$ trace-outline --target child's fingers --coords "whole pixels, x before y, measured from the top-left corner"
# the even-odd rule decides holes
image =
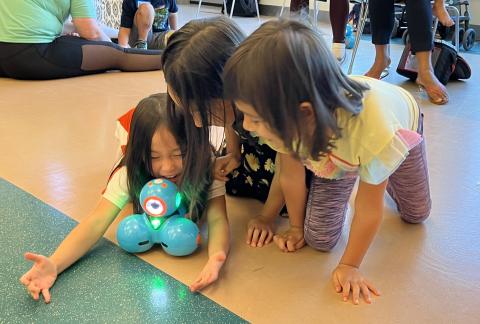
[[[42,261],[42,260],[41,256],[30,252],[28,252],[24,254],[24,258],[27,260],[34,262],[38,262]]]
[[[296,243],[295,247],[297,250],[301,248],[305,245],[305,240],[303,238],[298,242]]]
[[[289,238],[286,243],[287,249],[290,252],[294,252],[295,250],[295,245],[292,239],[290,238]]]
[[[253,226],[249,226],[247,232],[247,236],[246,243],[250,245],[251,242],[254,229],[254,227]]]
[[[371,297],[370,292],[367,285],[366,284],[362,284],[360,288],[363,296],[366,303],[371,304]]]
[[[44,298],[46,304],[50,303],[51,299],[51,295],[50,294],[49,289],[42,289],[42,294]]]
[[[372,284],[367,280],[365,278],[365,283],[371,292],[372,291],[376,296],[380,296],[381,294],[379,290]]]
[[[274,235],[272,231],[268,231],[268,235],[265,241],[265,245],[266,245],[272,242],[273,238]]]
[[[265,240],[268,234],[268,231],[266,230],[262,230],[260,236],[259,241],[258,239],[257,247],[262,247],[265,242]]]
[[[350,283],[348,280],[346,283],[342,285],[342,291],[343,301],[347,301],[349,297],[350,291]]]
[[[354,283],[352,286],[352,300],[355,305],[358,305],[359,303],[360,290],[360,286],[358,284]]]
[[[257,245],[258,240],[260,232],[258,228],[255,228],[253,232],[252,239],[251,247],[252,245],[252,247],[256,247]]]
[[[201,275],[200,277],[196,279],[196,281],[192,283],[189,287],[189,288],[191,292],[195,292],[199,289],[202,279]]]
[[[273,239],[274,239],[274,241],[277,245],[282,251],[287,252],[286,246],[285,245],[285,241],[283,237],[278,235],[275,235]]]
[[[338,278],[336,274],[335,273],[332,277],[333,284],[336,292],[339,293],[342,291],[342,287]]]

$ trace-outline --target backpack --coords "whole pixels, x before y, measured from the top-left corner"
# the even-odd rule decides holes
[[[435,40],[433,49],[432,50],[432,65],[434,68],[434,73],[437,78],[443,85],[447,84],[449,80],[467,79],[471,77],[471,70],[467,62],[460,56],[458,54],[455,48],[450,44],[441,40]],[[398,65],[397,68],[397,73],[414,81],[417,77],[417,68],[418,68],[415,56],[412,52],[410,42],[405,47]]]
[[[233,13],[234,16],[245,17],[254,17],[257,15],[256,10],[255,0],[235,0],[235,5]],[[230,15],[233,0],[226,0],[227,14]],[[222,15],[224,12],[225,8],[226,7],[222,6]]]

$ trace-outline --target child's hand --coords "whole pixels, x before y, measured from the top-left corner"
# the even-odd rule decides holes
[[[337,293],[342,293],[343,301],[348,301],[349,297],[350,291],[352,291],[352,300],[355,305],[359,305],[359,298],[361,293],[366,303],[371,304],[371,298],[370,291],[377,296],[380,296],[380,292],[368,281],[362,276],[358,268],[349,265],[339,264],[333,272],[332,274],[332,278],[335,289]]]
[[[284,252],[293,252],[301,248],[305,245],[304,234],[303,227],[297,227],[292,226],[286,231],[282,233],[275,235],[273,239],[279,248]]]
[[[268,244],[273,240],[274,232],[274,222],[268,219],[261,215],[249,220],[246,239],[246,243],[252,247],[261,247]]]
[[[214,178],[217,180],[224,181],[228,181],[228,179],[227,175],[235,169],[240,166],[240,159],[236,156],[235,156],[231,153],[229,153],[224,156],[223,156],[216,158],[214,166]]]
[[[40,293],[44,296],[45,303],[49,303],[51,298],[49,290],[53,285],[57,277],[57,270],[55,264],[48,258],[44,256],[31,253],[25,253],[25,259],[34,262],[32,268],[20,278],[20,282],[26,287],[29,293],[33,298],[35,300],[39,300]]]
[[[210,257],[207,263],[202,270],[200,274],[197,278],[189,287],[191,292],[196,292],[202,289],[218,279],[218,274],[226,259],[226,256],[224,252],[218,252]]]

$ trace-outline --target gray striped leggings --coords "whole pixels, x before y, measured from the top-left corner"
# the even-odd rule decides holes
[[[346,214],[348,201],[356,181],[356,178],[332,180],[313,176],[311,181],[304,226],[304,232],[305,240],[309,246],[322,251],[329,251],[335,246],[341,234]],[[419,223],[425,220],[429,215],[431,207],[431,203],[425,147],[425,139],[420,144],[413,148],[405,160],[395,172],[388,179],[387,191],[396,203],[401,218],[408,223]],[[423,134],[421,119],[418,133]]]

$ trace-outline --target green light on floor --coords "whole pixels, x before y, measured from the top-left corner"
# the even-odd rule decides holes
[[[187,293],[190,291],[185,287],[180,287],[178,291],[178,296],[180,300],[184,300],[187,296]]]
[[[158,229],[161,225],[162,223],[161,219],[157,218],[152,218],[154,219],[150,219],[152,220],[150,221],[154,229]]]
[[[162,278],[158,277],[155,277],[153,281],[153,288],[161,290],[165,288],[165,282]]]

